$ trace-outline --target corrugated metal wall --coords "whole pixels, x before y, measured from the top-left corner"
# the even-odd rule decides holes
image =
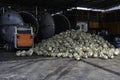
[[[76,24],[81,22],[85,22],[88,23],[89,28],[92,32],[92,30],[95,32],[101,28],[104,28],[109,30],[111,32],[109,33],[116,34],[120,34],[120,11],[119,10],[117,11],[108,12],[104,13],[100,12],[86,11],[78,10],[75,10],[67,12],[66,16],[68,17],[71,23],[71,26],[74,27],[75,27]]]
[[[120,11],[111,11],[113,12],[108,12],[104,14],[104,20],[103,18],[104,24],[103,22],[103,27],[108,28],[111,33],[114,34],[120,34]]]
[[[100,16],[99,18],[100,12],[84,11],[78,10],[75,10],[68,12],[65,14],[69,19],[72,25],[72,26],[76,26],[74,25],[80,22],[87,22],[89,26],[89,28],[99,28]],[[73,23],[74,23],[74,24],[73,25]]]

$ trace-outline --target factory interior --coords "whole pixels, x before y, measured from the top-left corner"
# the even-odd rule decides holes
[[[120,0],[1,0],[0,3],[0,80],[120,80],[120,22]]]

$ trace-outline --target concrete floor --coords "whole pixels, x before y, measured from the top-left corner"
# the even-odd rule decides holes
[[[31,57],[17,57],[13,54],[15,53],[5,52],[0,52],[0,80],[120,80],[120,56],[118,56],[114,59],[110,60],[92,59],[84,59],[80,61],[76,61],[72,59],[64,58],[59,58],[45,57],[47,58],[35,56]]]

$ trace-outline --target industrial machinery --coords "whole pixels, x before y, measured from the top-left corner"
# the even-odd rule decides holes
[[[52,37],[54,35],[66,30],[70,29],[70,23],[68,19],[64,15],[60,14],[56,14],[52,16],[50,16],[52,15],[46,12],[43,12],[39,14],[37,15],[39,16],[34,16],[34,15],[26,11],[21,11],[17,12],[15,11],[9,10],[5,12],[3,12],[0,16],[0,40],[4,40],[2,41],[0,41],[0,44],[4,44],[1,46],[4,46],[5,49],[10,50],[14,48],[15,49],[27,49],[33,47],[35,43],[39,42],[43,39],[46,39]]]
[[[66,16],[62,14],[56,14],[52,16],[54,17],[53,18],[55,23],[55,33],[58,34],[62,32],[70,29],[71,27],[70,22]]]
[[[28,48],[33,46],[34,44],[34,36],[32,27],[29,28],[25,27],[24,28],[20,27],[15,27],[14,39],[13,43],[14,41],[14,46],[16,49],[23,48]]]
[[[40,25],[39,30],[37,35],[38,39],[46,39],[51,37],[54,36],[55,32],[55,23],[52,16],[48,13],[46,12],[41,12],[38,17],[39,25],[39,27]]]
[[[4,13],[3,13],[0,18],[0,34],[1,38],[6,42],[5,48],[6,46],[8,50],[10,48],[11,50],[11,47],[18,49],[21,48],[28,48],[33,47],[34,43],[34,37],[33,30],[32,26],[29,25],[24,23],[23,18],[19,15],[20,14],[14,11],[8,11]]]

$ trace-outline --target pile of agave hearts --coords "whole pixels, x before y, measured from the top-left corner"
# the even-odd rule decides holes
[[[32,56],[33,53],[39,55],[45,56],[60,57],[64,57],[73,58],[77,60],[80,60],[82,58],[87,58],[91,57],[95,58],[110,59],[114,58],[114,56],[116,56],[120,53],[120,49],[114,48],[114,46],[109,43],[110,42],[104,40],[103,38],[96,35],[95,34],[85,33],[80,30],[70,30],[63,32],[54,36],[53,37],[46,40],[44,40],[40,43],[35,46],[36,47],[29,49],[31,50],[25,51],[17,51],[16,54],[18,56]]]

